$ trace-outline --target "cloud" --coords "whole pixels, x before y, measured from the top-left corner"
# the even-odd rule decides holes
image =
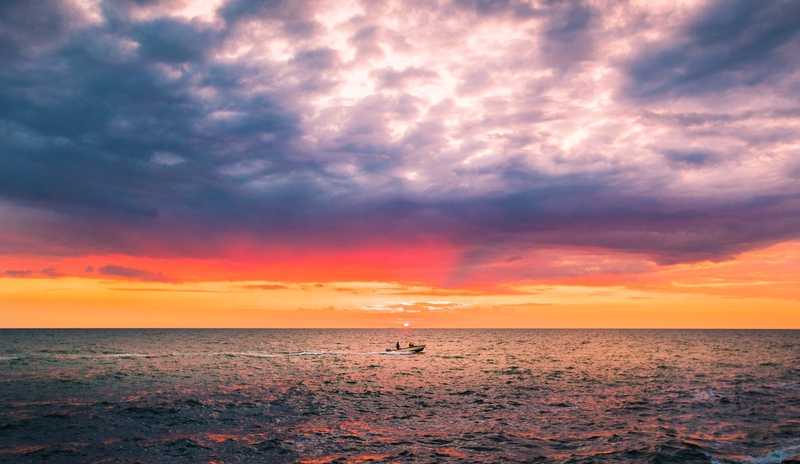
[[[138,24],[131,36],[138,44],[138,50],[144,59],[168,63],[196,63],[203,60],[207,54],[213,51],[212,47],[216,42],[216,30],[193,23],[184,21],[167,19],[158,19]]]
[[[247,285],[242,287],[247,289],[262,290],[286,290],[291,288],[285,285],[279,284],[254,284],[252,285]]]
[[[114,265],[106,265],[97,269],[97,273],[103,276],[121,278],[133,280],[154,281],[165,281],[167,280],[163,274],[155,273],[148,271],[129,267]]]
[[[720,156],[712,151],[706,150],[667,150],[663,153],[669,162],[680,167],[698,168],[701,167],[715,164],[720,161]]]
[[[167,293],[230,293],[226,290],[217,290],[197,288],[146,288],[114,287],[110,289],[114,291],[133,292],[144,292]]]
[[[185,159],[174,153],[169,152],[165,151],[155,151],[152,156],[151,161],[156,164],[166,166],[174,166],[182,163],[186,161]]]
[[[11,0],[0,3],[0,60],[11,60],[22,59],[54,45],[75,27],[82,22],[81,11],[75,8],[67,1],[55,0],[45,0],[37,2],[30,2],[22,0]]]
[[[419,301],[373,304],[364,305],[362,309],[368,311],[375,312],[398,313],[413,313],[449,311],[457,309],[461,309],[471,306],[467,304],[452,302],[444,300],[434,300],[430,301]]]
[[[47,267],[37,271],[30,269],[12,269],[2,272],[2,276],[13,278],[56,278],[61,277],[64,275],[53,267]]]
[[[573,1],[571,2],[554,2],[548,12],[550,19],[542,38],[542,51],[548,61],[559,67],[569,66],[581,62],[589,57],[593,51],[593,44],[592,29],[596,14],[593,8],[584,2]]]
[[[247,0],[230,0],[220,10],[220,15],[227,23],[229,27],[233,28],[240,25],[258,27],[263,24],[278,25],[282,33],[294,38],[305,38],[317,32],[318,25],[312,16],[314,2],[306,0],[298,0],[294,1],[282,0],[253,1]]]
[[[54,268],[52,267],[48,267],[41,269],[39,272],[43,275],[50,278],[54,278],[61,277],[63,274]]]
[[[379,81],[382,88],[397,88],[418,83],[437,79],[439,77],[437,73],[424,69],[410,67],[400,70],[396,70],[392,68],[385,69],[373,72]]]
[[[510,15],[522,18],[527,18],[537,14],[536,10],[528,2],[517,0],[455,0],[454,4],[460,7],[472,11],[479,15],[489,16],[498,15]]]
[[[6,270],[3,274],[7,277],[16,278],[20,278],[29,277],[33,275],[33,271],[31,270]]]
[[[0,198],[5,227],[0,232],[0,252],[46,256],[117,254],[160,257],[207,257],[235,259],[280,248],[313,254],[393,245],[408,252],[433,241],[458,251],[451,279],[467,281],[490,267],[507,279],[529,276],[536,250],[562,248],[637,255],[636,262],[608,263],[599,258],[575,265],[548,266],[549,275],[575,275],[583,272],[634,272],[651,264],[726,259],[745,250],[800,236],[796,151],[800,129],[800,110],[795,108],[798,29],[793,4],[745,2],[679,5],[577,2],[464,1],[446,2],[255,2],[231,0],[192,19],[182,15],[183,2],[107,2],[94,9],[71,2],[6,2],[0,15]],[[95,271],[110,276],[158,281],[164,276],[108,265]],[[498,264],[517,255],[521,265]]]
[[[751,86],[780,77],[797,69],[796,55],[798,48],[800,5],[792,2],[761,2],[750,0],[716,1],[701,11],[674,36],[655,46],[644,47],[629,66],[631,81],[629,91],[635,97],[650,98],[691,95],[723,91],[740,86]]]

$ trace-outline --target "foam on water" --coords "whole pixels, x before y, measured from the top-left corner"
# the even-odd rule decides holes
[[[751,458],[749,462],[756,464],[779,464],[791,458],[798,457],[800,454],[800,444],[795,446],[790,446],[770,452],[770,453],[764,456]]]
[[[788,460],[800,457],[800,445],[791,445],[774,450],[762,456],[741,456],[734,458],[729,457],[725,458],[710,456],[711,464],[780,464]]]
[[[375,354],[387,355],[392,356],[413,356],[418,354],[420,353],[416,353],[407,351],[385,351],[381,352],[375,352]]]

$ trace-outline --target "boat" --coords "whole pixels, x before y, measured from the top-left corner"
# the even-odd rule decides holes
[[[391,348],[387,348],[384,353],[401,354],[414,354],[421,353],[424,349],[426,345],[414,345],[416,346],[411,346],[403,348],[397,349]]]

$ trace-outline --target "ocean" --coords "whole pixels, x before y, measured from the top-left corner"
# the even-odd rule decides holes
[[[653,330],[6,330],[0,331],[0,463],[362,463],[366,462],[759,463],[800,462],[800,331]],[[423,355],[390,355],[382,352],[397,341],[427,345]]]

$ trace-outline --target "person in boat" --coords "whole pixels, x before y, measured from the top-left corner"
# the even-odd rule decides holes
[[[398,340],[396,343],[396,349],[399,350],[400,350],[400,344]]]
[[[415,347],[415,344],[411,342],[409,342],[409,348]]]

